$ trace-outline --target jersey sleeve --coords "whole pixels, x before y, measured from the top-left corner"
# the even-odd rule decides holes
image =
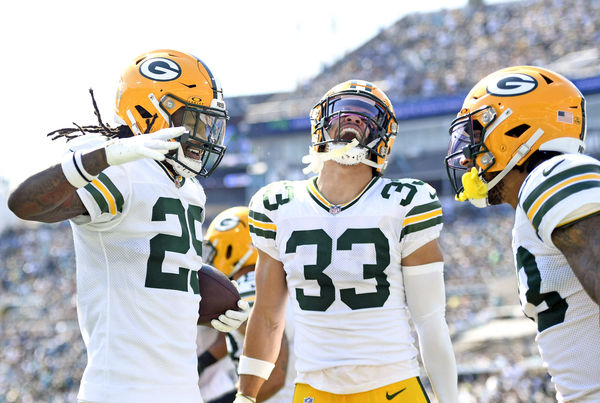
[[[121,167],[109,167],[97,176],[97,178],[87,185],[77,190],[78,195],[87,210],[88,214],[75,217],[70,220],[76,224],[81,225],[87,224],[93,226],[115,221],[121,215],[130,186],[125,169]],[[88,150],[97,148],[102,146],[108,139],[107,137],[97,134],[92,133],[77,137],[71,140],[67,143],[65,153],[71,153],[77,150]]]
[[[90,216],[80,216],[73,219],[76,224],[90,224],[100,228],[108,223],[113,223],[121,218],[125,207],[126,201],[130,193],[130,182],[126,170],[120,166],[111,166],[100,173],[97,178],[87,185],[77,190],[79,196]]]
[[[277,228],[274,218],[275,214],[275,210],[273,206],[277,206],[277,197],[282,193],[277,193],[278,188],[276,182],[260,189],[252,198],[249,204],[249,230],[254,246],[259,249],[267,253],[276,260],[281,260],[276,242]],[[271,190],[275,190],[275,199],[272,201],[270,196],[274,194]]]
[[[413,181],[409,183],[414,187],[415,191],[411,201],[405,208],[406,213],[403,219],[400,238],[402,249],[402,258],[406,257],[427,243],[439,237],[443,226],[442,221],[443,216],[441,204],[436,193],[435,189],[428,184],[420,181]]]
[[[524,184],[519,198],[522,209],[542,241],[548,245],[553,245],[551,235],[555,228],[565,225],[600,211],[600,162],[590,157],[574,154],[556,157],[543,163],[532,172]]]

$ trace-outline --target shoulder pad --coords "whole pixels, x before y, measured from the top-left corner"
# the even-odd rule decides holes
[[[389,180],[389,182],[382,187],[381,196],[385,199],[398,199],[398,203],[402,206],[406,206],[410,204],[421,204],[434,201],[439,202],[435,189],[428,184],[420,180],[409,178],[404,178],[406,179]]]
[[[591,188],[600,186],[600,162],[593,158],[579,154],[563,154],[545,161],[533,170],[526,179],[521,188],[519,195],[519,204],[535,228],[537,230],[546,213],[560,202],[577,193]]]
[[[258,191],[253,197],[251,203],[251,210],[253,206],[257,211],[260,210],[265,209],[269,211],[273,211],[290,202],[294,196],[294,182],[290,181],[278,181],[265,186]]]

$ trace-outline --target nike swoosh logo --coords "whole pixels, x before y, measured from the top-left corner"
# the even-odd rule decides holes
[[[563,160],[562,160],[558,162],[553,166],[549,168],[544,169],[543,172],[543,176],[548,176],[557,166],[563,162],[565,161]]]
[[[395,397],[406,389],[407,388],[404,388],[392,394],[388,394],[390,393],[386,392],[386,398],[387,400],[391,400],[395,398]]]

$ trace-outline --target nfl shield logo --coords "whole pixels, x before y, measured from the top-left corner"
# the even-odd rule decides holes
[[[329,208],[329,210],[330,214],[334,215],[340,212],[341,210],[341,206],[339,205],[331,205]],[[309,403],[311,403],[310,401]]]
[[[305,398],[304,399],[304,403],[313,403],[314,401],[315,400],[311,397],[307,397]]]

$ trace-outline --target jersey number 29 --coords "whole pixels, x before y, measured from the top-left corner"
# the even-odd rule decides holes
[[[201,223],[203,210],[200,206],[188,205],[187,213],[180,199],[160,197],[153,207],[152,221],[166,221],[166,215],[174,215],[178,218],[181,228],[181,236],[177,236],[165,234],[157,234],[150,241],[150,254],[148,259],[145,286],[151,288],[168,289],[182,291],[188,291],[188,283],[195,294],[199,294],[198,276],[197,271],[192,271],[188,268],[180,267],[178,273],[167,273],[162,271],[162,265],[167,251],[183,254],[187,253],[190,248],[190,243],[198,256],[202,256],[202,242],[198,237],[195,230],[195,222]]]

